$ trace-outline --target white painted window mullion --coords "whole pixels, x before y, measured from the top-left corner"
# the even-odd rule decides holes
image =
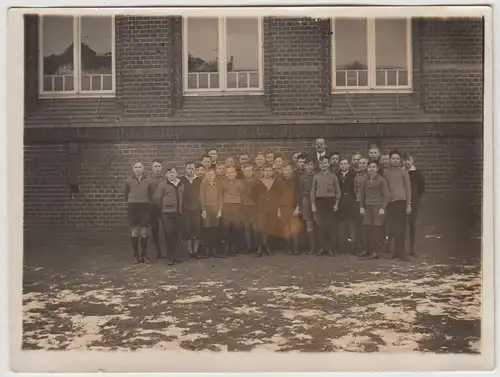
[[[375,26],[375,18],[367,18],[367,28],[368,62],[368,85],[369,89],[375,88],[376,84],[376,49]]]
[[[74,56],[74,68],[73,66],[74,74],[74,89],[76,93],[81,93],[81,77],[82,79],[81,70],[81,16],[74,16],[73,23],[73,34]]]
[[[219,27],[218,34],[219,38],[218,39],[219,43],[218,50],[218,59],[219,81],[219,89],[223,91],[227,90],[227,38],[226,17],[219,17],[219,21],[218,23]]]

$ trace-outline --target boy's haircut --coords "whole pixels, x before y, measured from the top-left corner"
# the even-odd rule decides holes
[[[308,156],[305,154],[301,152],[301,153],[298,154],[297,159],[297,160],[302,159],[306,160],[306,163],[309,159]]]
[[[141,164],[144,166],[143,162],[141,161],[143,160],[137,159],[135,160],[133,160],[132,165],[132,166],[136,166],[135,165],[140,163]]]
[[[220,161],[216,163],[216,167],[223,166],[225,166],[225,162],[222,162]]]
[[[196,163],[195,166],[196,169],[203,167],[204,169],[204,165],[200,163]]]
[[[361,153],[357,151],[353,153],[352,154],[351,156],[353,157],[358,155],[361,156]]]
[[[163,165],[163,161],[161,159],[157,158],[156,158],[152,160],[153,165],[154,163],[158,163]]]
[[[340,154],[341,156],[340,152],[336,151],[330,154],[332,155],[329,157],[338,156],[339,156],[340,159]]]
[[[241,166],[241,169],[244,170],[250,168],[254,169],[253,168],[253,165],[249,164],[245,164]]]
[[[367,165],[367,166],[371,166],[370,165],[374,164],[378,167],[377,168],[379,167],[379,163],[376,161],[369,161]]]
[[[339,162],[346,161],[349,163],[349,158],[345,156],[344,157],[340,157],[339,160]]]
[[[231,165],[229,165],[225,167],[225,169],[226,171],[230,169],[232,169],[236,170],[236,167]]]
[[[266,169],[270,168],[268,169],[274,170],[273,166],[270,164],[265,164],[262,168],[262,170]]]
[[[265,155],[267,155],[272,154],[276,156],[276,152],[273,150],[272,149],[268,149],[265,153]]]
[[[393,151],[392,149],[389,153],[389,158],[392,158],[393,155],[396,154],[401,158],[402,156],[401,152],[399,150],[395,149]]]
[[[165,168],[165,172],[169,172],[177,168],[176,167],[175,165],[166,165]]]
[[[214,151],[218,153],[218,150],[215,148],[210,148],[206,150],[206,152],[207,156],[209,152]]]
[[[196,163],[193,161],[189,161],[185,163],[185,167],[187,167],[189,165],[194,165],[196,168]]]
[[[204,160],[202,159],[206,158],[210,159],[210,156],[206,153],[204,154],[202,154],[201,159]]]
[[[292,167],[292,168],[294,167],[294,163],[290,161],[285,161],[283,164],[283,168],[288,167]]]
[[[326,155],[322,156],[320,156],[318,160],[318,162],[323,162],[325,159],[329,161],[327,162],[330,162],[330,157]]]
[[[207,173],[211,172],[215,173],[215,170],[213,168],[210,168],[206,169],[205,173]]]

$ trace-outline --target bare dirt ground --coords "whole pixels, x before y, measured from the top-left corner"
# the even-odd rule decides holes
[[[386,259],[368,260],[348,255],[335,257],[291,256],[279,253],[269,257],[257,258],[245,255],[221,260],[190,260],[171,268],[162,260],[149,265],[132,266],[130,246],[123,237],[95,237],[29,232],[25,235],[23,311],[23,348],[54,350],[82,349],[87,350],[132,350],[145,348],[227,351],[353,351],[376,352],[423,351],[445,353],[478,353],[480,342],[480,297],[481,291],[480,240],[469,238],[465,241],[431,238],[419,240],[420,256],[408,262]]]

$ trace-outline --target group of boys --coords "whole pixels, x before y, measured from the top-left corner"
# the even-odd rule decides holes
[[[160,247],[159,236],[160,224],[165,234],[168,264],[180,262],[178,255],[180,242],[184,240],[191,258],[223,258],[243,253],[253,253],[259,257],[283,246],[288,254],[300,254],[304,247],[309,254],[333,256],[340,252],[348,252],[377,259],[385,243],[386,251],[394,239],[394,257],[408,260],[405,250],[407,218],[410,225],[411,254],[414,254],[415,226],[418,204],[425,187],[422,174],[416,169],[410,156],[403,156],[397,151],[381,156],[378,148],[372,147],[366,159],[357,152],[349,158],[341,158],[339,153],[309,155],[296,152],[290,161],[273,151],[258,154],[251,160],[249,154],[240,154],[236,162],[231,156],[222,161],[217,150],[213,149],[204,154],[198,163],[192,162],[185,163],[184,176],[179,177],[175,166],[164,166],[160,160],[154,160],[151,177],[145,177],[142,163],[134,163],[134,176],[126,181],[125,195],[129,205],[129,221],[132,228],[132,242],[134,250],[134,263],[150,262],[147,252],[147,228],[150,227],[158,258],[165,258]],[[142,210],[138,210],[138,202],[142,203]]]

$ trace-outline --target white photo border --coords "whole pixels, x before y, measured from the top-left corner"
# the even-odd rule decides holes
[[[7,49],[4,49],[7,63],[4,92],[8,101],[3,113],[7,115],[6,128],[6,154],[2,160],[8,179],[4,180],[7,191],[3,196],[8,199],[8,216],[1,217],[8,221],[3,228],[8,235],[7,253],[2,253],[8,284],[3,293],[6,300],[1,307],[9,315],[1,333],[8,335],[7,371],[36,373],[41,372],[81,373],[88,372],[161,372],[182,373],[263,372],[319,372],[348,371],[352,372],[445,371],[490,371],[494,365],[494,336],[497,330],[494,324],[494,300],[493,187],[493,79],[498,89],[498,82],[493,75],[493,13],[491,8],[486,6],[425,6],[392,8],[389,17],[413,16],[428,17],[485,17],[484,133],[483,174],[483,238],[482,271],[483,282],[482,297],[482,355],[449,355],[406,353],[391,354],[327,353],[318,354],[298,353],[235,353],[143,351],[125,352],[71,351],[21,351],[22,318],[23,200],[23,86],[18,84],[24,77],[23,53],[23,13],[59,13],[85,15],[126,13],[137,15],[141,14],[212,15],[232,15],[242,12],[247,16],[271,15],[324,17],[333,10],[325,7],[307,8],[298,7],[286,8],[194,8],[190,9],[146,8],[96,8],[100,6],[137,6],[142,4],[131,1],[78,1],[79,6],[94,6],[94,8],[66,8],[10,9],[8,17]],[[355,7],[343,6],[335,8],[335,15],[364,16],[388,18],[386,7]],[[471,1],[460,0],[441,2],[450,5],[471,4]],[[46,2],[45,6],[69,6],[68,2]],[[357,5],[373,5],[371,1],[349,1]],[[150,1],[151,5],[165,5],[165,1]],[[386,2],[390,5],[401,5],[401,1]],[[437,4],[430,0],[418,4]],[[249,0],[240,2],[251,6]],[[41,6],[33,1],[28,5]],[[230,5],[228,1],[220,5]]]

